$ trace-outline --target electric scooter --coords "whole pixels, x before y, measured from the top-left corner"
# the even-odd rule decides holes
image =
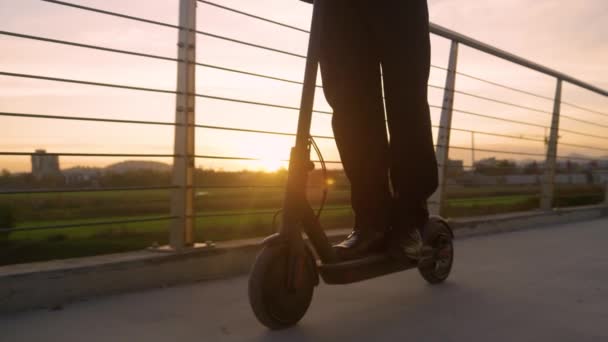
[[[271,329],[282,329],[295,325],[305,314],[311,302],[314,290],[322,278],[326,284],[348,284],[414,268],[418,269],[423,278],[432,284],[442,283],[449,276],[453,261],[453,233],[447,222],[439,217],[431,217],[424,229],[425,234],[425,248],[430,252],[423,263],[398,261],[384,253],[368,255],[360,259],[345,261],[339,259],[332,246],[319,221],[320,211],[316,214],[307,198],[308,175],[314,168],[314,163],[310,160],[311,147],[316,150],[323,165],[323,160],[318,148],[310,133],[317,74],[320,37],[321,0],[315,0],[308,50],[295,146],[291,150],[286,188],[279,231],[264,240],[262,249],[257,256],[250,275],[249,284],[249,300],[254,313],[261,323]],[[303,240],[303,232],[308,237],[308,241]]]

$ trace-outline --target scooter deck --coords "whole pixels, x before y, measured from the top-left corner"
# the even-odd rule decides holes
[[[375,254],[361,259],[329,264],[321,264],[318,268],[321,276],[325,283],[330,284],[346,284],[353,283],[381,276],[406,270],[417,267],[416,262],[404,263],[398,262],[386,254]]]

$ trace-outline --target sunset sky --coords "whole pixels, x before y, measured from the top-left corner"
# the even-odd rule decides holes
[[[608,3],[604,0],[567,1],[559,0],[459,0],[429,0],[431,21],[602,88],[608,88]],[[36,0],[0,0],[0,30],[171,57],[176,57],[176,30],[98,14]],[[176,63],[149,59],[0,35],[0,71],[175,90]],[[0,76],[0,112],[112,118],[131,120],[174,121],[175,96],[169,95]],[[173,127],[5,117],[0,115],[0,151],[5,152],[29,152],[42,147],[51,152],[172,154]],[[287,158],[293,138],[197,128],[197,154],[262,158],[262,162],[223,161],[198,159],[197,167],[233,170],[245,168],[272,170],[281,165],[278,161]],[[204,4],[198,4],[198,29],[208,32],[305,55],[307,34],[265,23]],[[278,54],[198,35],[197,52],[199,62],[296,80],[302,80],[304,59]],[[197,67],[197,93],[291,106],[299,104],[301,86]],[[297,111],[255,106],[198,98],[196,115],[198,124],[287,132],[296,131]],[[467,48],[461,47],[458,71],[550,97],[554,95],[555,79]],[[562,113],[594,124],[562,119],[562,127],[592,135],[608,137],[608,99],[565,83],[563,100],[607,114],[589,113],[564,104]],[[303,28],[309,27],[311,6],[294,0],[213,0],[218,3]],[[165,22],[177,24],[178,0],[69,0],[75,3]],[[454,108],[549,126],[551,115],[490,102],[458,94]],[[452,127],[543,139],[546,129],[496,121],[456,112]],[[551,112],[552,102],[507,90],[459,76],[456,87],[460,90]],[[544,154],[544,143],[475,135],[476,148]],[[598,150],[560,146],[559,155],[576,153],[594,157],[608,156],[608,140],[562,132],[560,142],[604,148]],[[62,168],[77,166],[104,166],[125,158],[61,157]],[[447,66],[449,41],[432,36],[432,65]],[[29,157],[0,157],[0,170],[29,171]],[[330,115],[317,114],[313,123],[313,134],[331,135]],[[321,144],[326,160],[339,160],[334,142],[322,139]],[[471,147],[471,134],[454,131],[452,145]],[[476,152],[476,159],[489,156],[518,159],[543,159],[539,157]],[[444,86],[445,71],[433,68],[429,84]],[[471,151],[452,150],[450,157],[471,164]],[[442,91],[430,88],[430,105],[441,105]],[[319,91],[316,106],[320,110],[331,110]],[[439,110],[432,109],[433,123],[438,124]],[[154,159],[170,163],[170,159]]]

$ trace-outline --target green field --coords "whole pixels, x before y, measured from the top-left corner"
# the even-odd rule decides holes
[[[151,191],[121,191],[77,193],[7,195],[0,197],[0,207],[10,208],[16,228],[49,226],[67,224],[82,224],[94,222],[154,218],[169,215],[169,191],[155,190]],[[9,235],[0,235],[0,264],[7,264],[138,250],[156,244],[167,244],[169,221],[86,226],[63,229],[52,229],[14,232]],[[273,213],[281,206],[283,191],[279,188],[264,189],[211,189],[198,192],[196,202],[197,213],[206,216],[196,219],[196,241],[219,241],[263,236],[272,233]],[[476,216],[535,209],[539,206],[538,188],[528,187],[495,187],[491,189],[460,189],[451,192],[445,210],[448,217]],[[328,229],[348,227],[352,225],[352,214],[349,207],[349,190],[334,189],[330,194],[322,219],[323,226]],[[591,204],[601,202],[604,196],[600,188],[560,188],[556,205],[565,206]],[[318,203],[320,191],[311,191],[309,195],[313,204]]]

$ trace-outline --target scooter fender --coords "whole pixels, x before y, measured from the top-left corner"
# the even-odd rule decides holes
[[[262,245],[267,246],[274,246],[278,244],[284,244],[288,243],[284,236],[278,233],[276,233],[267,237],[262,241]]]
[[[430,217],[429,222],[431,224],[438,224],[443,225],[447,227],[450,233],[452,238],[454,238],[454,233],[452,228],[447,220],[440,216],[438,216],[434,215]]]
[[[305,245],[306,260],[305,265],[307,272],[313,277],[314,285],[317,286],[320,281],[318,271],[316,265],[316,260],[313,254],[308,245]],[[262,244],[267,247],[284,245],[287,249],[289,245],[287,238],[285,236],[278,233],[269,236],[263,240]]]

